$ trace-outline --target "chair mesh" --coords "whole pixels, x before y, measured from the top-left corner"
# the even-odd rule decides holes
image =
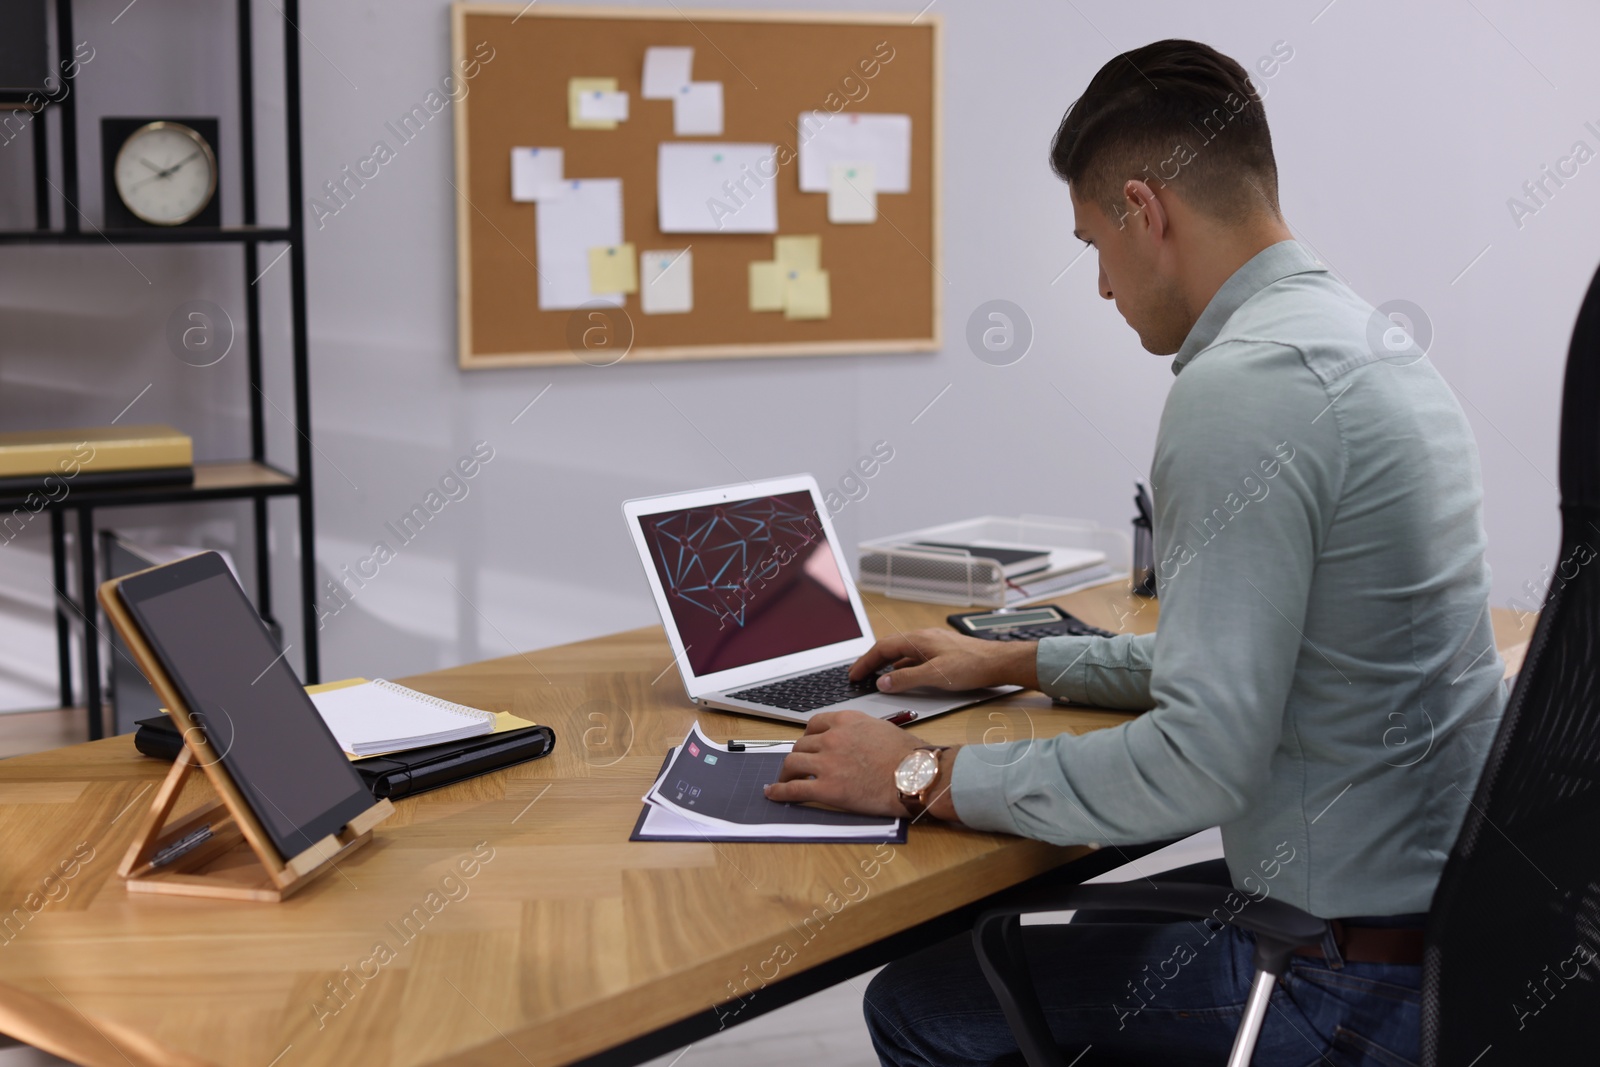
[[[1424,1067],[1470,1067],[1595,1061],[1595,1035],[1600,1029],[1600,677],[1600,413],[1600,283],[1598,273],[1585,296],[1571,344],[1564,383],[1560,462],[1562,542],[1555,571],[1519,677],[1430,911],[1424,967],[1422,1044]]]

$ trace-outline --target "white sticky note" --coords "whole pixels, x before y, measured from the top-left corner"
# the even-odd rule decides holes
[[[685,313],[693,310],[692,253],[690,249],[646,251],[640,254],[640,295],[642,311],[647,314]]]
[[[590,291],[590,248],[623,244],[622,206],[622,181],[618,178],[568,180],[561,195],[537,201],[536,242],[538,305],[541,310],[573,309],[595,301],[620,306],[624,300],[622,293],[594,294]]]
[[[837,224],[851,224],[872,223],[877,219],[875,167],[872,163],[832,163],[830,167],[828,214],[829,222]]]
[[[724,128],[723,84],[719,82],[695,82],[684,86],[674,98],[674,133],[679,136],[722,136]]]
[[[744,143],[661,142],[658,149],[658,196],[659,230],[664,233],[775,233],[778,226],[776,188],[779,165],[776,147],[770,144]]]
[[[559,195],[563,190],[564,156],[563,149],[546,147],[512,147],[511,152],[511,178],[512,200],[522,202],[535,201]]]
[[[872,164],[875,169],[877,193],[904,193],[910,190],[911,118],[902,114],[860,114],[817,111],[801,113],[799,120],[799,179],[801,192],[826,193],[830,188],[830,169],[833,163]]]
[[[642,80],[642,97],[646,99],[671,99],[685,86],[690,83],[694,51],[693,47],[651,47],[646,49]]]
[[[629,114],[629,97],[627,92],[607,91],[584,92],[579,98],[579,114],[582,119],[589,121],[626,121]]]

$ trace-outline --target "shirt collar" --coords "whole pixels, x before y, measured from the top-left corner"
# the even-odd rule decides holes
[[[1174,374],[1178,374],[1194,355],[1211,344],[1234,313],[1247,301],[1263,289],[1284,278],[1297,274],[1311,272],[1324,272],[1328,269],[1321,264],[1297,241],[1290,239],[1273,244],[1259,252],[1244,264],[1218,289],[1189,333],[1176,355],[1172,366]]]

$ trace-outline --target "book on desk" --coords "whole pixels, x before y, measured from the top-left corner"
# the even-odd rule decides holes
[[[381,679],[354,678],[306,688],[309,695],[375,799],[400,799],[548,755],[556,743],[553,730],[505,712],[490,713],[432,697]],[[176,725],[163,714],[137,721],[134,746],[145,755],[167,760],[176,759],[184,744]]]

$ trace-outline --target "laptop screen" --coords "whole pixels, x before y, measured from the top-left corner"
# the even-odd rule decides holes
[[[693,673],[702,676],[861,637],[862,633],[836,560],[809,492],[800,491],[640,516],[638,520]]]

